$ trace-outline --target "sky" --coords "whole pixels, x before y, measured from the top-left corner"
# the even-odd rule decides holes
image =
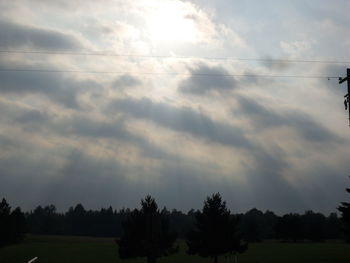
[[[343,101],[346,90],[346,82],[339,86],[337,78],[345,76],[350,60],[350,2],[346,0],[279,1],[197,0],[116,0],[86,1],[0,0],[0,187],[0,197],[5,197],[12,206],[18,206],[27,211],[39,205],[54,204],[61,212],[80,202],[88,209],[97,209],[111,205],[116,209],[139,206],[141,198],[150,193],[159,205],[182,210],[199,209],[208,195],[219,192],[232,212],[244,212],[254,207],[279,213],[302,212],[310,209],[324,213],[335,212],[340,203],[350,199],[345,189],[349,184],[350,129]]]

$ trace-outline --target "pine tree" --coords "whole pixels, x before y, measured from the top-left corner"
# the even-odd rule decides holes
[[[10,220],[10,214],[11,208],[5,199],[3,198],[0,204],[0,247],[7,245],[10,241],[11,237]]]
[[[342,201],[341,206],[338,207],[338,209],[342,214],[342,220],[344,224],[344,226],[343,228],[347,243],[348,242],[350,242],[350,203],[344,202],[343,203]],[[349,194],[350,192],[350,188],[346,188],[346,190]]]
[[[18,242],[23,239],[24,235],[27,231],[26,222],[24,215],[21,211],[20,208],[16,208],[15,210],[11,212],[11,208],[5,199],[3,198],[0,204],[0,247],[12,244]]]
[[[187,241],[188,249],[187,254],[197,254],[202,257],[212,257],[215,263],[218,263],[218,256],[226,254],[236,254],[244,252],[247,248],[247,244],[243,243],[241,235],[238,230],[238,220],[237,216],[232,215],[226,207],[226,202],[222,200],[220,194],[218,193],[211,196],[213,197],[207,197],[203,207],[202,211],[197,211],[195,215],[195,229],[188,234]]]
[[[176,239],[176,235],[170,232],[169,229],[168,219],[164,213],[159,211],[158,207],[154,199],[149,195],[143,200],[141,200],[141,210],[136,209],[130,213],[126,221],[122,223],[123,231],[122,238],[116,241],[119,246],[119,256],[123,259],[137,257],[146,257],[148,263],[155,263],[158,257],[168,255],[177,251],[177,249],[173,246]]]

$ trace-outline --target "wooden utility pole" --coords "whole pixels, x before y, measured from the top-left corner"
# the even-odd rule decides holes
[[[350,104],[349,106],[350,98],[350,68],[347,68],[347,76],[344,78],[339,78],[339,84],[341,84],[346,81],[347,81],[348,93],[344,96],[345,100],[344,99],[345,110],[348,110],[349,114],[349,127],[350,125]]]

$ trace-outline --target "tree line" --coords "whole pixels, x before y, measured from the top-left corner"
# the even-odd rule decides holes
[[[122,223],[132,214],[133,210],[127,209],[114,210],[112,207],[104,208],[97,210],[86,210],[81,203],[70,208],[65,212],[58,212],[54,205],[49,205],[44,207],[38,206],[34,210],[24,213],[18,208],[9,213],[10,207],[4,198],[0,206],[0,219],[12,213],[12,219],[6,219],[10,222],[15,221],[22,222],[23,226],[16,229],[33,234],[48,235],[69,235],[103,237],[117,237],[122,235],[123,231]],[[236,214],[239,221],[239,228],[243,234],[244,241],[253,242],[258,242],[269,239],[277,239],[289,241],[299,241],[303,240],[320,241],[328,239],[339,239],[344,237],[342,220],[336,213],[332,213],[327,216],[311,211],[307,211],[303,214],[291,213],[280,216],[270,211],[263,212],[255,208],[244,213]],[[195,220],[196,211],[192,209],[186,213],[175,209],[169,211],[165,206],[161,212],[169,221],[169,226],[170,230],[176,233],[179,238],[185,238],[187,234],[193,227]]]
[[[343,234],[341,230],[342,222],[336,213],[332,213],[327,216],[311,211],[307,211],[303,214],[292,213],[279,216],[270,211],[263,212],[255,208],[243,213],[236,215],[239,220],[239,227],[246,241],[253,242],[259,242],[268,239],[277,239],[294,241],[305,240],[320,241],[328,239],[335,239],[342,238]],[[102,237],[112,237],[121,236],[123,230],[122,223],[132,214],[133,210],[127,209],[115,210],[111,207],[98,210],[86,210],[80,203],[74,207],[69,208],[68,212],[62,213],[58,212],[53,204],[43,207],[39,206],[32,211],[25,213],[26,221],[29,233],[45,235],[74,235]],[[195,220],[196,211],[192,209],[186,213],[175,209],[169,211],[165,206],[161,211],[164,216],[168,218],[171,231],[176,232],[179,238],[185,238],[187,234],[193,227]]]
[[[120,258],[141,257],[146,257],[149,263],[155,263],[158,257],[165,256],[177,252],[176,239],[180,238],[185,239],[188,247],[187,253],[212,258],[216,263],[220,255],[236,256],[248,249],[248,242],[259,242],[265,239],[277,239],[294,242],[307,240],[320,242],[326,239],[345,238],[349,241],[349,216],[350,204],[343,202],[338,209],[342,214],[342,218],[338,218],[337,213],[332,213],[328,216],[308,210],[303,214],[287,214],[279,216],[270,211],[263,212],[254,208],[243,214],[232,214],[227,208],[219,193],[207,197],[201,210],[191,210],[186,214],[175,209],[170,211],[164,207],[161,211],[153,197],[147,196],[141,200],[141,209],[127,209],[115,210],[111,207],[94,211],[85,209],[81,204],[71,207],[66,213],[59,213],[53,205],[43,207],[39,206],[31,212],[23,213],[19,207],[13,210],[4,198],[0,204],[0,247],[21,241],[25,233],[52,235],[78,235],[112,237],[117,237],[115,240],[118,245]],[[343,235],[341,229],[345,230]]]

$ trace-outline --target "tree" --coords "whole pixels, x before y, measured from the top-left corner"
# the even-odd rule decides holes
[[[341,218],[344,224],[343,229],[346,239],[347,242],[350,242],[350,203],[344,202],[342,202],[338,209],[341,213]],[[350,192],[350,188],[346,188],[346,190],[349,194]]]
[[[324,240],[326,236],[326,226],[327,220],[326,222],[326,217],[320,213],[314,213],[314,212],[310,210],[311,211],[306,211],[304,215],[302,216],[304,232],[305,238],[315,242],[319,242]]]
[[[34,211],[30,212],[27,216],[27,220],[29,224],[31,233],[45,235],[52,235],[63,234],[63,216],[58,214],[55,206],[51,204],[44,207],[39,206],[34,209]]]
[[[12,244],[20,241],[23,237],[26,232],[27,228],[26,227],[26,223],[24,215],[21,211],[20,208],[16,208],[15,210],[11,212],[11,208],[5,199],[3,198],[0,204],[0,247]]]
[[[0,247],[4,246],[8,244],[10,239],[10,227],[9,229],[10,221],[10,213],[11,209],[9,205],[5,199],[3,198],[1,203],[0,204]]]
[[[72,206],[66,214],[69,231],[75,235],[87,235],[87,232],[90,227],[87,221],[88,219],[88,214],[83,205],[79,203],[73,208]]]
[[[173,246],[177,236],[169,231],[169,226],[168,219],[165,214],[164,211],[160,212],[154,198],[148,195],[144,200],[141,200],[141,210],[136,209],[130,213],[126,221],[124,221],[122,225],[123,229],[123,234],[120,240],[115,240],[119,246],[119,254],[122,259],[137,257],[147,257],[147,263],[155,263],[157,258],[177,251],[176,247]]]
[[[250,242],[258,242],[262,241],[263,221],[263,213],[255,208],[250,210],[243,215],[241,219],[241,223],[242,231],[244,235],[243,237],[245,241]]]
[[[337,213],[333,213],[335,212],[331,213],[330,213],[326,220],[326,238],[329,239],[338,239],[342,237],[341,228],[341,219],[339,218],[338,217]]]
[[[244,252],[247,248],[247,244],[242,242],[242,236],[238,230],[238,217],[231,214],[229,210],[226,207],[226,202],[222,200],[220,194],[219,193],[211,195],[213,197],[207,197],[203,207],[202,211],[197,211],[195,215],[195,228],[188,234],[187,241],[188,249],[187,254],[197,254],[202,257],[212,257],[215,263],[218,263],[218,256],[223,255],[228,253],[235,254]]]
[[[291,241],[296,242],[302,240],[304,237],[303,229],[302,220],[301,216],[298,214],[294,214],[290,213],[292,214],[287,214],[279,218],[276,227],[277,237],[286,241]]]

